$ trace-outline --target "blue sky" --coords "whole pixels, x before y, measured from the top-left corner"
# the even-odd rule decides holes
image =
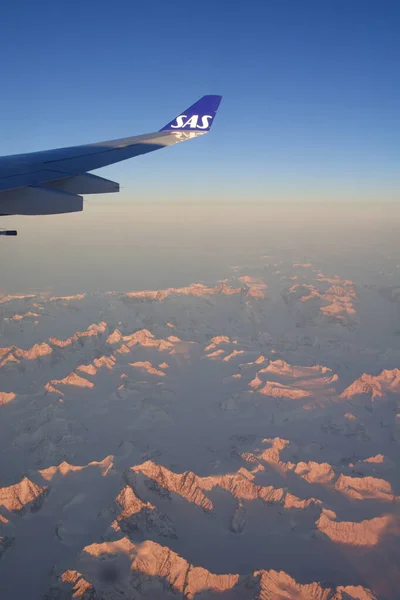
[[[104,169],[102,174],[122,182],[123,197],[160,200],[214,200],[397,199],[399,186],[400,126],[400,3],[388,0],[246,0],[205,0],[201,3],[165,0],[115,0],[111,2],[87,0],[62,2],[20,0],[3,8],[0,44],[2,60],[2,93],[0,97],[0,154],[10,154],[97,141],[156,130],[205,93],[223,94],[224,98],[210,136]]]

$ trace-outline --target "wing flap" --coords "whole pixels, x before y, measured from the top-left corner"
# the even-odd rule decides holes
[[[46,186],[59,190],[75,194],[81,194],[85,195],[89,194],[108,193],[119,192],[119,184],[110,180],[88,173],[87,174],[74,176],[47,183]]]
[[[64,178],[69,174],[64,172],[56,170],[43,170],[40,164],[36,171],[34,167],[29,168],[24,172],[16,174],[6,177],[0,178],[0,192],[4,192],[8,190],[12,190],[18,188],[22,188],[25,186],[36,186],[49,181]]]

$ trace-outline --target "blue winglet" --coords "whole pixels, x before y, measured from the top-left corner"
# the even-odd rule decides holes
[[[185,111],[174,119],[159,131],[197,131],[208,132],[210,129],[216,113],[222,98],[222,96],[216,95],[206,95],[199,100]]]

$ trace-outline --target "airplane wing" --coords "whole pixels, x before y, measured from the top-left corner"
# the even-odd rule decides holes
[[[14,214],[35,215],[75,212],[83,210],[83,195],[100,193],[119,192],[119,184],[89,173],[93,170],[203,135],[209,131],[221,100],[221,96],[207,94],[159,131],[148,134],[85,145],[4,157],[0,158],[0,215]]]

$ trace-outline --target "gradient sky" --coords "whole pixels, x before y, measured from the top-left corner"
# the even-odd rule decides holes
[[[176,200],[374,199],[397,199],[399,187],[400,63],[400,3],[388,0],[246,0],[204,0],[200,3],[171,0],[85,0],[64,2],[20,0],[3,7],[0,42],[2,74],[0,154],[11,154],[103,140],[157,130],[203,94],[214,93],[225,96],[211,134],[201,139],[110,167],[97,172],[121,182],[124,198]]]

